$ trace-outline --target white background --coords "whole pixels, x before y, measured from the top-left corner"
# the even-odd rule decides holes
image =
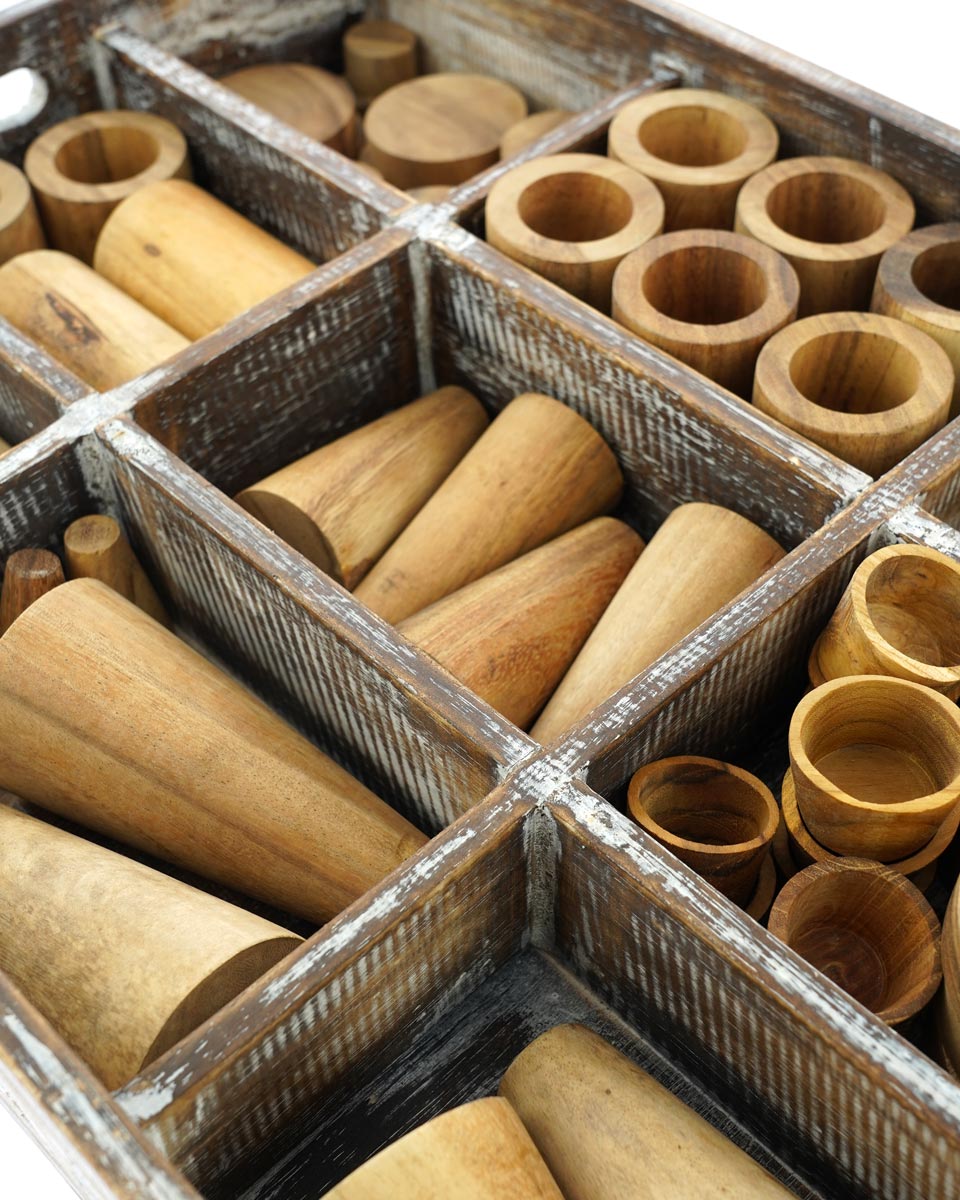
[[[784,0],[702,0],[692,7],[948,123],[960,126],[960,84],[957,79],[956,48],[960,32],[960,7],[955,0],[934,4],[927,0],[896,6],[880,0],[868,5],[857,0],[800,0],[792,5]],[[5,1200],[74,1200],[74,1194],[12,1118],[0,1106],[0,1158],[3,1182],[0,1187]],[[0,12],[11,5],[5,0],[0,0]]]

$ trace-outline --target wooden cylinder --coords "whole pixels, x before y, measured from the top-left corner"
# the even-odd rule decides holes
[[[528,113],[524,96],[513,86],[489,76],[450,73],[425,75],[390,88],[373,100],[364,119],[365,157],[380,169],[387,181],[402,189],[433,184],[459,184],[497,161],[501,135]]]
[[[0,787],[98,831],[320,924],[362,894],[426,841],[421,833],[292,729],[259,700],[136,607],[97,580],[69,581],[32,604],[0,639]]]
[[[514,723],[525,729],[546,702],[626,576],[643,547],[643,541],[624,523],[604,516],[568,532],[440,600],[399,624],[399,631],[436,660],[467,687]]]
[[[753,239],[721,230],[685,230],[657,237],[624,258],[615,271],[612,293],[612,316],[622,325],[734,392],[749,400],[757,357],[766,340],[796,317],[800,286],[792,267],[781,255]]]
[[[0,966],[110,1089],[120,1087],[298,946],[302,940],[281,927],[118,854],[0,804]]]
[[[61,122],[44,131],[28,148],[23,166],[37,199],[50,245],[92,263],[99,233],[113,210],[124,200],[149,183],[177,178],[189,179],[191,174],[186,140],[174,124],[148,112],[117,110],[85,113]]]
[[[445,185],[432,185],[432,186],[413,188],[409,189],[408,194],[413,198],[422,203],[439,203],[445,201],[449,196],[452,189]]]
[[[531,731],[534,738],[544,744],[554,741],[754,581],[784,556],[784,550],[760,528],[731,510],[706,503],[691,503],[676,507],[650,541]]]
[[[487,415],[477,399],[461,387],[444,387],[318,449],[238,494],[238,503],[347,588],[354,588],[450,473],[488,425]]]
[[[845,158],[809,156],[782,160],[771,164],[744,183],[737,200],[735,229],[754,237],[784,255],[794,267],[801,282],[799,316],[836,311],[867,310],[881,255],[912,228],[915,212],[911,197],[895,179],[871,166]]]
[[[866,859],[848,858],[809,866],[789,880],[775,900],[768,921],[768,930],[889,1025],[897,1026],[914,1016],[932,999],[941,981],[939,921],[920,891],[901,874]]]
[[[387,621],[398,622],[564,532],[614,508],[622,493],[623,477],[611,449],[585,420],[561,402],[539,394],[525,394],[511,401],[357,587],[356,597]]]
[[[26,177],[14,164],[0,161],[0,264],[20,254],[43,247],[45,242],[32,192]]]
[[[23,611],[48,591],[64,582],[64,572],[59,558],[52,552],[41,549],[24,549],[15,552],[8,557],[3,577],[2,591],[0,595],[0,634],[4,633]]]
[[[951,418],[960,415],[960,222],[928,226],[915,230],[889,248],[882,256],[877,273],[871,305],[873,312],[896,318],[921,330],[938,343],[950,359],[956,380],[950,414]]]
[[[646,1197],[671,1200],[788,1200],[791,1194],[742,1150],[679,1099],[601,1037],[581,1025],[559,1025],[538,1037],[514,1060],[502,1079],[499,1093],[512,1103],[567,1200],[639,1200]]]
[[[745,905],[755,892],[762,864],[769,856],[780,813],[772,793],[758,778],[731,764],[698,756],[680,756],[659,760],[640,768],[632,777],[628,788],[628,811],[643,829],[736,904]]]
[[[926,685],[955,700],[960,696],[960,564],[933,548],[910,545],[891,545],[872,553],[856,570],[831,619],[815,645],[808,662],[811,682],[815,687],[829,679],[851,675],[886,674]]]
[[[799,810],[808,829],[817,841],[836,853],[890,862],[908,857],[929,842],[960,800],[960,712],[946,697],[923,686],[887,676],[849,676],[827,682],[806,695],[795,710],[789,729],[790,761]]]
[[[98,271],[191,340],[200,338],[313,271],[315,265],[194,184],[180,180],[170,180],[145,186],[118,206],[106,223],[97,244],[94,265]]]
[[[355,98],[348,84],[340,77],[310,64],[271,62],[243,68],[220,78],[219,83],[304,134],[350,157],[354,157],[358,149],[358,124]]]
[[[880,476],[947,422],[954,385],[953,371],[945,352],[926,334],[892,318],[853,312],[829,313],[804,319],[778,332],[761,351],[756,366],[753,395],[755,407],[870,475]]]
[[[64,555],[70,578],[90,578],[99,580],[163,625],[170,627],[171,621],[162,602],[118,524],[113,518],[103,515],[91,515],[77,519],[68,526],[63,535]]]
[[[564,1200],[520,1119],[506,1099],[485,1098],[455,1108],[425,1123],[374,1156],[326,1194],[326,1200],[513,1200]]]
[[[80,378],[99,391],[105,391],[147,372],[190,344],[184,336],[74,256],[55,250],[37,250],[22,255],[0,267],[0,314]]]
[[[410,30],[396,22],[385,20],[364,20],[351,26],[343,35],[343,51],[345,76],[359,103],[364,107],[383,92],[416,76],[418,72],[416,35]]]
[[[662,230],[663,202],[654,185],[629,167],[592,154],[560,154],[535,159],[510,169],[493,184],[486,202],[486,236],[489,244],[602,311],[609,314],[614,273],[622,259]]]
[[[548,109],[532,113],[507,129],[500,140],[499,153],[501,160],[510,158],[571,118],[574,114],[568,110]]]
[[[695,88],[675,88],[642,96],[623,106],[609,126],[608,153],[653,180],[663,196],[666,206],[664,228],[669,231],[694,228],[730,230],[733,226],[738,192],[747,179],[775,160],[779,141],[776,126],[757,107],[723,93]]]
[[[943,978],[943,987],[937,1003],[937,1028],[940,1050],[944,1065],[956,1075],[960,1075],[960,886],[954,886],[942,926],[941,955]]]

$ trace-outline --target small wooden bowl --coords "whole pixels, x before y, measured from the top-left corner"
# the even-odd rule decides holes
[[[786,883],[774,903],[767,923],[770,931],[886,1023],[894,1027],[912,1018],[932,999],[941,981],[939,921],[920,891],[901,874],[868,860],[850,858],[806,867]]]
[[[680,88],[643,96],[625,105],[610,124],[608,138],[609,154],[651,178],[663,195],[666,204],[665,229],[711,228],[732,229],[737,196],[744,182],[775,159],[779,140],[776,126],[757,107],[717,91]]]
[[[217,81],[223,86],[281,120],[300,132],[352,158],[358,151],[358,126],[355,97],[347,83],[340,77],[310,64],[271,62],[247,67],[222,77]]]
[[[13,164],[0,160],[0,265],[22,252],[45,247],[45,241],[31,189],[26,176]]]

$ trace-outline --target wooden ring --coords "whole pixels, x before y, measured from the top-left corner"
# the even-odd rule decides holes
[[[360,105],[365,106],[384,91],[417,75],[417,38],[413,32],[400,24],[387,20],[364,20],[350,27],[343,36],[344,74]]]
[[[754,407],[867,473],[878,477],[926,440],[947,421],[954,384],[953,370],[943,349],[924,333],[892,318],[870,313],[828,313],[802,319],[777,333],[761,350],[756,366],[753,395]]]
[[[780,138],[773,122],[755,106],[720,92],[698,89],[672,89],[640,97],[624,106],[609,125],[608,153],[651,178],[660,190],[666,203],[665,229],[709,228],[732,229],[738,192],[745,181],[775,159]]]
[[[24,173],[11,163],[0,161],[0,264],[21,253],[45,247],[45,241],[30,186]]]
[[[754,237],[783,254],[795,267],[801,284],[800,316],[831,311],[868,309],[880,255],[911,230],[916,212],[911,197],[894,178],[868,165],[841,157],[809,156],[774,162],[744,183],[737,200],[735,230]]]
[[[547,156],[520,165],[505,173],[492,187],[486,203],[486,235],[490,244],[602,311],[609,312],[614,271],[623,258],[661,231],[664,207],[660,194],[649,180],[623,164],[595,155],[579,153]]]
[[[769,337],[795,318],[799,297],[799,283],[791,266],[781,255],[753,239],[722,230],[684,230],[657,237],[623,259],[614,276],[612,292],[612,317],[635,333],[738,394],[748,399],[758,354]]]

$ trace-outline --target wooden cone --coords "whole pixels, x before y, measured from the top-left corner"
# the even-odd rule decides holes
[[[0,966],[110,1088],[117,1088],[215,1012],[302,941],[283,928],[134,861],[5,806],[0,806]]]
[[[531,1200],[564,1200],[524,1126],[507,1100],[487,1097],[461,1106],[427,1122],[373,1157],[325,1195],[327,1200]]]
[[[733,1143],[601,1037],[579,1025],[561,1025],[538,1037],[515,1059],[502,1080],[499,1093],[512,1103],[567,1200],[645,1200],[649,1197],[680,1200],[788,1200],[793,1195]]]
[[[0,597],[0,634],[4,633],[23,611],[48,591],[64,582],[63,568],[58,557],[50,551],[39,549],[25,549],[12,553],[7,560]]]
[[[783,556],[784,550],[758,526],[730,510],[712,504],[692,503],[675,508],[651,540],[533,728],[532,736],[544,744],[556,739],[754,581]]]
[[[322,923],[366,891],[425,842],[424,836],[241,686],[100,581],[83,579],[66,583],[32,604],[0,640],[0,786],[55,812],[309,920]]]
[[[431,496],[487,426],[487,415],[475,397],[460,387],[444,387],[318,449],[245,490],[235,498],[244,508],[347,588],[353,589]]]
[[[45,242],[31,188],[23,172],[11,163],[0,161],[0,264],[18,255],[44,246]]]
[[[613,453],[592,427],[568,407],[549,397],[531,393],[518,397],[507,406],[356,589],[357,598],[389,622],[397,622],[554,537],[614,507],[622,494],[622,475]]]
[[[399,624],[398,630],[503,715],[525,729],[549,697],[642,550],[644,542],[624,523],[605,517],[587,523],[462,588]]]
[[[64,534],[64,548],[67,567],[71,578],[91,578],[99,580],[136,605],[160,623],[169,627],[171,622],[163,604],[116,521],[108,516],[92,515],[73,521]]]

